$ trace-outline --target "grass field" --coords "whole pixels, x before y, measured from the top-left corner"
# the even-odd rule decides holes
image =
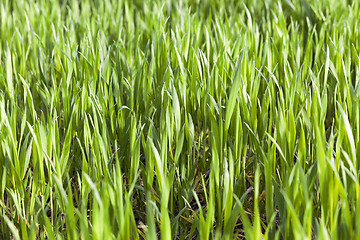
[[[0,0],[0,239],[245,239],[360,239],[360,1],[319,0],[246,1],[226,0],[132,1],[128,0]]]

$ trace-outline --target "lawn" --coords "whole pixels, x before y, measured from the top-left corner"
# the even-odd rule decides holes
[[[242,0],[146,0],[0,0],[0,239],[163,239],[356,239],[360,237],[360,2],[349,0]]]

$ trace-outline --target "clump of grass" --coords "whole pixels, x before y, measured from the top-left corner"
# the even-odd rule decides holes
[[[359,173],[360,146],[359,29],[360,10],[358,1],[337,1],[333,0],[239,1],[178,1],[52,0],[2,0],[0,4],[0,168],[0,238],[5,239],[240,239],[352,239],[359,235],[360,197]]]

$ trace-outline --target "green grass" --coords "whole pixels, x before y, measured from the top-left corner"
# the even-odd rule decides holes
[[[0,239],[231,239],[357,239],[360,234],[360,1],[317,0],[247,1],[225,0],[136,1],[126,0],[0,0]]]

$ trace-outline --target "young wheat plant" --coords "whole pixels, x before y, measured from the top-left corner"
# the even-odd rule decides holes
[[[263,0],[182,0],[178,1],[164,0],[0,0],[0,239],[205,239],[358,239],[360,232],[360,2],[349,0]]]

